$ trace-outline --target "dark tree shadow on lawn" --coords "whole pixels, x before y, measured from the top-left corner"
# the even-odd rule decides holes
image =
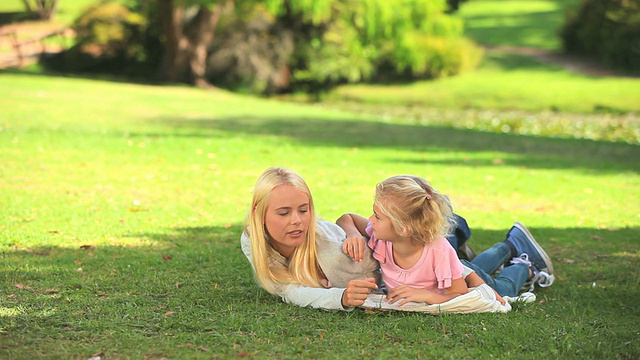
[[[350,148],[375,148],[406,149],[422,154],[445,152],[501,152],[515,156],[511,158],[498,159],[500,164],[543,169],[558,169],[573,168],[599,172],[640,171],[640,146],[628,144],[578,139],[546,138],[522,135],[489,133],[469,130],[409,124],[391,124],[377,121],[353,120],[322,120],[315,118],[274,118],[229,117],[218,119],[162,119],[156,120],[180,130],[177,135],[199,137],[220,137],[220,131],[235,135],[260,136],[281,136],[308,146],[330,146]],[[473,166],[496,166],[495,159],[483,161],[476,160],[468,161],[453,158],[449,161],[436,160],[440,163]],[[396,162],[400,161],[433,163],[426,155],[423,159],[407,159],[389,158],[388,161]],[[140,136],[163,136],[156,134],[136,134]]]
[[[475,27],[471,25],[467,27],[466,32],[471,38],[480,39],[486,39],[489,43],[498,45],[509,44],[513,43],[513,39],[528,39],[535,40],[547,36],[549,27],[556,28],[562,25],[563,19],[557,17],[555,11],[540,11],[535,13],[517,14],[502,14],[467,16],[466,21],[472,24],[475,20],[484,24],[491,23],[495,26],[482,26]]]

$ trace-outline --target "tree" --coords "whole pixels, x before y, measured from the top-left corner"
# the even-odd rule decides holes
[[[50,20],[57,8],[58,0],[22,0],[25,6],[27,11],[30,15],[42,20]]]
[[[205,76],[207,50],[213,39],[215,28],[225,7],[232,5],[232,0],[211,1],[209,4],[189,4],[183,0],[160,0],[158,3],[164,43],[164,52],[159,71],[159,79],[163,81],[176,82],[185,80],[198,86],[208,86]],[[186,9],[190,10],[193,14],[186,13]]]
[[[462,33],[462,20],[445,14],[447,7],[446,0],[405,0],[399,1],[377,0],[157,0],[157,17],[162,25],[161,37],[164,45],[164,53],[159,71],[159,80],[172,82],[184,81],[201,86],[209,86],[205,77],[208,51],[215,34],[216,28],[222,17],[259,4],[272,16],[289,18],[305,24],[309,24],[316,29],[308,41],[306,60],[311,62],[299,74],[312,78],[324,77],[327,81],[359,81],[370,77],[376,66],[388,60],[399,71],[437,76],[455,73],[447,69],[431,74],[425,71],[433,54],[463,53],[464,49],[451,50],[450,42],[442,39],[460,37]],[[141,0],[149,4],[156,4],[155,0]],[[446,59],[437,59],[444,63]]]

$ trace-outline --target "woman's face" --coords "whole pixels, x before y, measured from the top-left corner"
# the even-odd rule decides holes
[[[274,188],[270,196],[270,202],[267,207],[264,222],[265,227],[271,239],[271,245],[275,249],[282,255],[286,257],[290,257],[294,251],[306,238],[311,218],[309,199],[307,194],[290,185],[284,184]]]

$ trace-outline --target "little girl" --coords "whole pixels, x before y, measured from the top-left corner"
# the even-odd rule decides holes
[[[368,245],[373,250],[375,259],[379,261],[383,280],[388,290],[387,301],[401,306],[408,302],[422,302],[430,304],[442,303],[468,292],[468,288],[463,277],[464,267],[458,258],[455,250],[445,238],[455,226],[455,219],[448,198],[439,193],[423,178],[408,175],[391,177],[377,185],[373,213],[368,222],[365,218],[354,216],[342,216],[337,223],[347,232],[347,239],[343,244],[344,251],[355,259],[364,247]],[[366,235],[369,239],[366,245],[362,235]]]

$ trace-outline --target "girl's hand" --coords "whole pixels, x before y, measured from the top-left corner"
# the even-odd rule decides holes
[[[392,304],[398,301],[400,301],[397,306],[401,306],[409,302],[421,302],[430,304],[435,302],[434,295],[438,295],[433,292],[426,289],[422,289],[414,288],[406,285],[402,285],[398,287],[389,291],[386,297],[388,303]]]
[[[413,288],[406,285],[403,285],[389,291],[387,297],[387,301],[392,304],[402,299],[398,306],[402,306],[408,302],[423,302],[429,304],[439,304],[443,303],[468,292],[465,282],[463,278],[459,278],[452,281],[452,286],[442,290],[432,290]]]
[[[343,243],[342,248],[345,254],[349,255],[355,262],[362,262],[366,245],[366,240],[361,237],[348,237]]]
[[[506,303],[506,301],[499,295],[497,291],[494,290],[495,296],[496,294],[496,299],[504,306]]]
[[[363,305],[371,291],[377,289],[378,287],[375,282],[376,279],[370,278],[365,280],[352,280],[348,283],[347,287],[343,293],[342,298],[342,304],[344,308],[354,307]]]

